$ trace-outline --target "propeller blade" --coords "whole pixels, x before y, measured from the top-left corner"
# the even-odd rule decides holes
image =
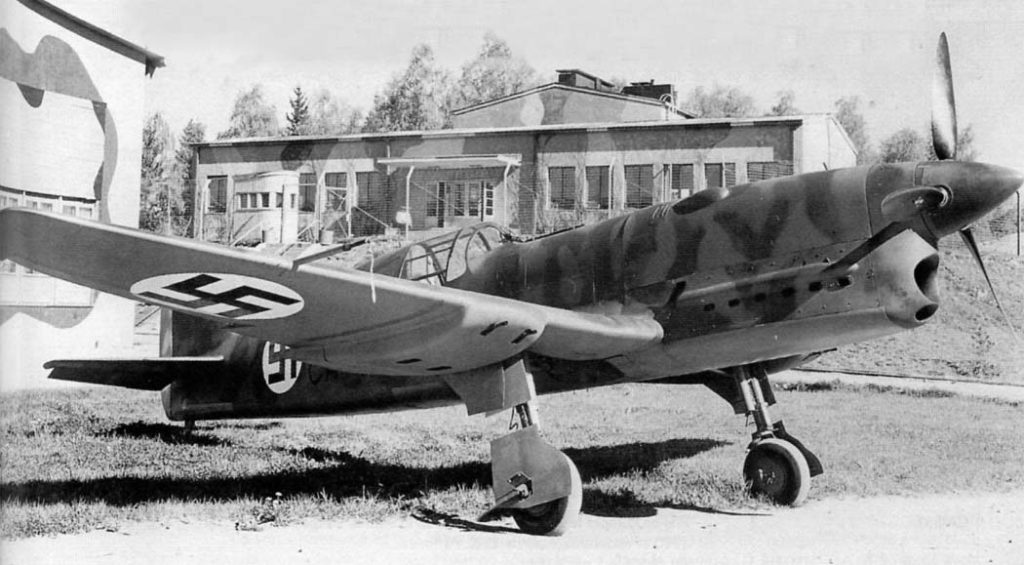
[[[956,159],[957,147],[957,121],[948,43],[944,32],[940,34],[936,57],[936,66],[933,79],[932,96],[932,137],[934,151],[939,160]]]
[[[994,300],[998,308],[1015,338],[1020,342],[1020,337],[1007,313],[1001,304],[999,300],[991,280],[988,274],[972,231],[970,227],[966,227],[959,232],[962,238],[979,266],[992,294]]]

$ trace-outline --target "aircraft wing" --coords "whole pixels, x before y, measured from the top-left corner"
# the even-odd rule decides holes
[[[222,356],[214,357],[182,357],[143,359],[100,359],[78,360],[53,360],[45,363],[44,368],[53,370],[48,377],[52,379],[104,385],[118,386],[140,390],[159,391],[175,380],[213,375],[224,369],[225,363]]]
[[[313,263],[295,264],[291,260],[188,239],[163,236],[123,227],[29,209],[9,208],[0,211],[0,256],[47,274],[122,297],[167,307],[179,312],[217,321],[233,332],[289,346],[289,357],[339,370],[389,375],[438,375],[466,371],[503,361],[530,349],[546,355],[570,359],[606,358],[643,348],[662,339],[662,329],[653,319],[579,313],[456,289],[437,287],[361,271],[326,268]]]

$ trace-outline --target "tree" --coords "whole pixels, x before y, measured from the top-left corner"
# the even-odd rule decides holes
[[[909,162],[926,160],[931,161],[938,160],[929,134],[923,134],[910,128],[903,128],[884,140],[880,146],[879,161],[884,162]],[[977,151],[974,145],[973,127],[969,124],[967,126],[959,130],[957,136],[957,161],[974,161],[977,157]]]
[[[462,66],[461,75],[455,86],[455,107],[465,107],[500,98],[531,88],[537,84],[537,73],[525,60],[513,56],[510,48],[506,42],[491,32],[486,32],[483,43],[476,56]]]
[[[850,138],[857,153],[857,164],[868,164],[876,161],[876,157],[873,153],[866,130],[866,122],[859,109],[860,99],[855,95],[838,99],[835,103],[835,117],[842,126]]]
[[[357,109],[351,107],[342,100],[333,97],[329,91],[322,89],[313,96],[310,106],[310,117],[308,127],[308,135],[342,135],[359,132],[363,118],[362,113]]]
[[[174,220],[182,214],[181,194],[174,152],[174,140],[167,123],[161,114],[157,111],[146,120],[143,131],[141,170],[140,212],[139,223],[141,229],[157,232],[170,233],[174,232]]]
[[[287,114],[286,118],[288,122],[287,135],[291,136],[308,135],[310,116],[306,99],[302,91],[300,86],[296,86],[293,92],[293,96],[289,102],[292,109],[291,113]]]
[[[160,182],[166,177],[169,153],[173,148],[173,140],[171,136],[169,126],[161,113],[157,112],[148,117],[144,125],[142,147],[141,172],[143,186]]]
[[[451,79],[448,73],[436,65],[432,49],[424,43],[414,48],[408,66],[405,71],[393,77],[383,91],[375,95],[373,109],[367,117],[363,130],[367,132],[439,129],[448,125],[451,106]]]
[[[277,136],[279,132],[276,108],[265,101],[262,86],[257,84],[248,89],[239,93],[235,100],[229,123],[228,129],[217,134],[217,138],[222,139]]]
[[[183,203],[183,216],[182,221],[186,224],[185,235],[191,235],[191,229],[193,221],[196,176],[195,163],[195,156],[197,152],[195,145],[205,141],[205,125],[190,118],[178,139],[178,147],[175,153],[175,159],[179,174],[179,182],[181,198]]]
[[[791,90],[777,92],[778,100],[771,108],[768,114],[770,116],[783,116],[799,114],[800,110],[795,107],[795,93]]]
[[[912,128],[902,128],[881,142],[879,152],[879,158],[881,162],[890,163],[929,160],[929,143],[922,135]]]
[[[701,87],[694,88],[685,100],[682,106],[699,118],[732,117],[749,117],[755,115],[756,111],[753,98],[735,87],[728,87],[716,84],[712,88],[710,92]]]

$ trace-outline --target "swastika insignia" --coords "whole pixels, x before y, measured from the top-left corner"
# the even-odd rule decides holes
[[[136,282],[129,291],[143,300],[182,310],[190,310],[197,313],[236,320],[274,319],[293,315],[302,309],[304,304],[302,297],[294,291],[278,283],[242,275],[219,273],[177,273],[149,278]]]
[[[287,350],[283,345],[268,342],[264,344],[262,355],[262,370],[264,380],[271,391],[277,394],[282,394],[290,390],[297,380],[302,368],[302,362],[284,357],[284,354]]]

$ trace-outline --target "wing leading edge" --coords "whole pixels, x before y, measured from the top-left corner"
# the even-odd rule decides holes
[[[124,227],[28,209],[0,209],[0,255],[47,274],[130,299],[153,303],[192,315],[214,320],[235,332],[292,347],[291,357],[335,369],[386,375],[429,375],[461,372],[501,362],[530,349],[559,359],[604,359],[643,348],[662,339],[662,327],[652,319],[579,313],[466,291],[428,285],[360,271],[330,269],[311,264],[296,265],[284,258],[253,253],[193,240],[161,236]]]

